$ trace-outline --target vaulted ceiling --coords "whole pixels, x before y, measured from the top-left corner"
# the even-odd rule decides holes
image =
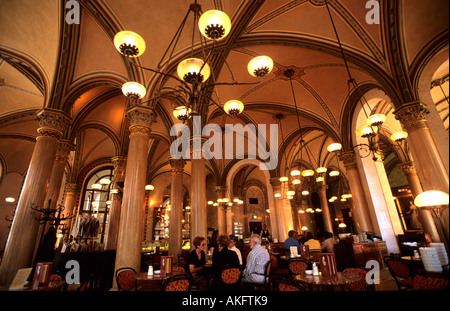
[[[133,30],[144,38],[148,50],[135,62],[141,66],[155,69],[193,0],[80,0],[80,24],[66,24],[66,14],[71,13],[65,1],[50,0],[42,1],[0,1],[0,135],[17,135],[17,139],[27,139],[36,134],[35,112],[40,108],[49,107],[63,110],[72,118],[73,124],[66,138],[83,140],[83,157],[79,167],[86,167],[97,161],[126,153],[127,122],[124,116],[127,102],[120,89],[124,82],[137,80],[148,88],[147,100],[161,84],[172,88],[173,82],[151,72],[132,68],[114,47],[113,37],[119,30]],[[299,135],[298,119],[304,129],[304,137],[315,142],[312,151],[320,162],[328,161],[325,142],[339,141],[347,134],[354,105],[350,100],[349,78],[324,0],[197,0],[203,11],[218,9],[227,13],[232,21],[232,32],[218,45],[226,59],[215,58],[214,69],[217,81],[231,82],[230,68],[237,82],[258,82],[247,71],[247,62],[256,55],[268,55],[274,60],[275,68],[259,85],[219,86],[215,91],[222,104],[235,97],[245,103],[245,111],[238,117],[230,118],[220,113],[216,106],[211,106],[207,118],[209,123],[276,124],[276,114],[282,114],[283,136],[279,138],[280,145],[285,144],[291,161],[296,158]],[[397,1],[380,0],[380,24],[368,24],[366,18],[370,10],[362,0],[328,0],[329,7],[347,59],[352,77],[367,89],[380,89],[390,98],[393,107],[417,99],[414,84],[424,63],[428,61],[430,56],[448,46],[448,0],[423,1],[419,0]],[[153,127],[149,159],[151,176],[168,169],[169,128],[178,121],[172,115],[173,106],[168,99],[161,99],[156,105],[159,120]],[[174,72],[179,61],[190,55],[192,20],[188,21],[170,61],[167,57],[162,61],[164,71]],[[208,165],[218,176],[232,161],[213,161]],[[283,73],[291,68],[296,72],[292,79],[297,109],[292,94],[290,81]],[[195,37],[195,52],[200,52],[200,40]]]

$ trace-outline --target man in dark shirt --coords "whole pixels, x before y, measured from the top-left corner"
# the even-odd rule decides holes
[[[300,245],[297,239],[297,232],[293,230],[292,230],[288,232],[288,236],[290,236],[285,240],[284,244],[284,248],[288,251],[290,251],[290,247],[294,246],[297,247],[297,251],[299,255],[300,253]]]

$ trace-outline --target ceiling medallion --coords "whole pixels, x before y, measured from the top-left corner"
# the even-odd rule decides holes
[[[302,76],[306,75],[306,74],[302,68],[298,67],[291,65],[293,66],[282,67],[275,72],[274,73],[276,77],[284,80],[289,81],[290,79],[294,79],[299,78]]]

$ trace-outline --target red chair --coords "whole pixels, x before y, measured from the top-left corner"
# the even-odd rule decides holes
[[[132,268],[128,267],[124,267],[117,270],[115,276],[119,292],[120,291],[129,291],[136,290],[137,286],[136,275],[136,271]]]
[[[413,285],[413,280],[415,276],[415,272],[407,262],[399,258],[392,256],[387,256],[383,258],[383,259],[397,285],[399,290],[407,290],[412,289]]]
[[[172,266],[172,271],[176,271],[181,272],[184,274],[186,274],[186,271],[184,267],[180,265],[176,264]]]
[[[162,285],[162,291],[189,291],[190,287],[190,283],[189,278],[185,275],[173,275],[164,281]]]
[[[342,273],[346,274],[352,274],[357,275],[361,277],[360,281],[345,285],[344,289],[351,291],[371,291],[375,290],[374,284],[369,285],[366,280],[367,270],[360,268],[348,268],[342,271]]]
[[[278,291],[305,291],[306,289],[299,283],[292,280],[282,279],[275,281],[275,289]]]
[[[412,290],[441,290],[448,289],[449,285],[449,280],[450,279],[433,277],[423,276],[419,274],[414,277],[413,282]]]
[[[305,272],[311,264],[310,265],[310,261],[304,258],[294,258],[289,260],[288,265],[289,271],[292,276],[298,275],[300,274],[304,274]]]

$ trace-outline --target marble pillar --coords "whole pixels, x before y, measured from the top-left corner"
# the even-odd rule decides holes
[[[191,230],[190,234],[191,244],[192,247],[193,243],[193,239],[198,236],[207,238],[207,215],[206,192],[206,168],[205,159],[202,157],[194,157],[191,161]]]
[[[183,176],[184,168],[186,164],[186,160],[182,159],[183,158],[177,159],[170,158],[169,161],[171,168],[171,190],[170,203],[171,207],[169,215],[169,249],[168,254],[174,256],[176,259],[178,254],[181,254],[182,250],[182,227],[183,205]]]
[[[282,200],[282,198],[277,198],[273,197],[276,213],[276,217],[278,236],[278,241],[280,242],[284,242],[287,238],[287,227],[285,219],[285,212]],[[280,193],[283,197],[281,183],[278,176],[270,179],[270,182],[273,188],[273,194]]]
[[[13,279],[19,269],[33,266],[32,262],[35,244],[38,237],[39,223],[35,218],[43,215],[34,211],[29,207],[44,208],[45,206],[44,202],[59,144],[59,140],[69,125],[70,119],[61,111],[52,109],[44,108],[37,113],[37,121],[39,122],[38,135],[26,176],[20,196],[0,267],[0,287],[9,286]]]
[[[413,162],[405,162],[398,165],[400,169],[402,169],[408,181],[413,197],[415,197],[424,191],[421,184],[419,178],[416,168]],[[418,209],[418,218],[422,225],[425,232],[431,235],[435,242],[440,242],[440,237],[430,210],[422,209]]]
[[[419,169],[419,173],[424,191],[435,190],[439,190],[448,193],[449,189],[449,178],[442,160],[437,149],[428,127],[426,117],[428,110],[424,104],[420,102],[413,102],[403,105],[394,111],[395,118],[400,121],[408,135],[408,146],[412,149],[413,159]]]
[[[74,214],[75,204],[79,189],[78,185],[74,183],[66,183],[64,193],[63,203],[64,207],[64,213],[68,215]],[[74,217],[70,219],[65,220],[63,223],[65,227],[67,230],[64,235],[64,239],[68,240],[69,239],[73,224],[76,222],[76,216],[78,215],[74,215]]]
[[[319,184],[318,182],[318,192],[322,211],[322,215],[324,226],[325,231],[328,232],[334,233],[333,228],[332,221],[327,198],[326,191],[328,187],[324,182],[320,182]]]
[[[117,241],[119,228],[121,209],[123,195],[122,190],[118,183],[124,182],[125,178],[126,157],[120,156],[116,156],[111,159],[114,166],[113,181],[113,185],[111,188],[112,191],[111,196],[111,203],[109,209],[108,227],[105,244],[105,250],[115,250],[117,246]]]
[[[227,232],[227,218],[226,216],[227,202],[222,202],[217,206],[218,224],[218,233],[219,235],[226,234]],[[215,188],[217,195],[218,199],[222,199],[226,198],[226,187],[222,186],[218,186]]]
[[[67,140],[61,140],[58,147],[54,164],[52,170],[52,172],[45,200],[45,205],[50,199],[51,201],[50,209],[54,209],[57,208],[58,201],[65,170],[66,162],[71,151],[74,150],[74,144]]]
[[[130,134],[124,185],[119,228],[116,252],[115,271],[123,267],[130,267],[139,272],[141,265],[141,243],[143,238],[145,190],[147,167],[147,162],[151,125],[155,120],[155,115],[151,107],[143,106],[134,106],[127,110],[126,116],[130,122]],[[118,285],[114,282],[114,289]]]
[[[367,203],[365,199],[364,190],[361,181],[356,162],[356,154],[352,149],[351,151],[347,151],[340,154],[339,158],[343,163],[347,173],[347,176],[352,196],[353,203],[352,216],[354,227],[357,232],[372,231],[371,229]]]

